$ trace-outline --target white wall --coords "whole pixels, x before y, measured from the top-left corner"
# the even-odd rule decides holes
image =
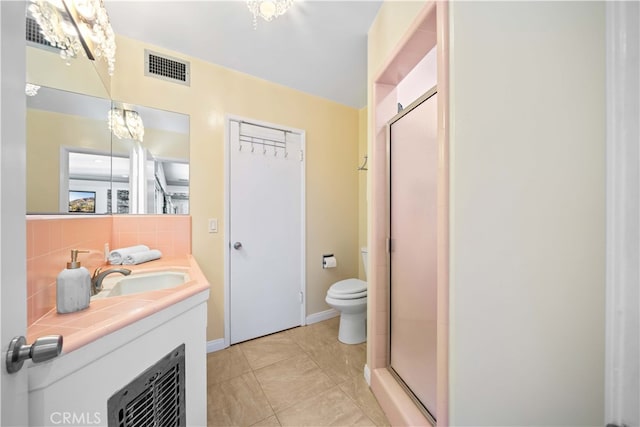
[[[25,190],[26,186],[25,169],[26,148],[25,144],[26,114],[26,103],[24,91],[25,77],[25,34],[24,3],[1,1],[0,7],[0,192],[0,338],[2,345],[2,370],[0,374],[0,425],[27,425],[27,377],[25,369],[10,375],[4,368],[6,347],[14,336],[26,335],[26,222],[24,217],[26,205]]]
[[[555,425],[603,425],[605,205],[604,180],[605,127],[604,4],[600,2],[451,2],[450,7],[451,156],[450,401],[450,425]]]
[[[633,426],[640,425],[640,267],[638,261],[640,254],[640,136],[640,77],[640,2],[608,2],[606,6],[607,14],[607,314],[605,384],[605,422],[614,424]]]

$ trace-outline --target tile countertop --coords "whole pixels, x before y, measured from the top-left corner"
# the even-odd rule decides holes
[[[79,312],[64,314],[58,314],[54,308],[27,328],[27,342],[32,342],[37,338],[45,335],[58,334],[63,336],[63,353],[68,353],[100,338],[198,293],[209,289],[209,284],[192,255],[181,257],[165,258],[137,265],[115,266],[107,265],[103,268],[120,267],[130,268],[134,273],[168,269],[188,269],[191,280],[181,285],[172,288],[92,300],[88,308]]]

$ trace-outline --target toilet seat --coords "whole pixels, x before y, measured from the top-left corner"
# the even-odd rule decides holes
[[[360,292],[352,294],[347,294],[339,295],[341,294],[336,295],[329,291],[327,294],[327,296],[333,299],[340,300],[346,300],[355,299],[366,298],[367,296],[367,291]]]
[[[331,286],[327,293],[327,296],[334,299],[344,300],[357,299],[367,297],[367,282],[357,279],[347,279],[337,282]]]

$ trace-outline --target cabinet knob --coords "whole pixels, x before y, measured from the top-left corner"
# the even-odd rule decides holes
[[[6,355],[6,368],[9,373],[15,373],[21,369],[25,360],[30,359],[35,363],[39,363],[56,357],[61,353],[63,341],[62,335],[48,335],[36,339],[34,343],[30,345],[26,345],[26,340],[24,336],[15,337],[11,340]]]

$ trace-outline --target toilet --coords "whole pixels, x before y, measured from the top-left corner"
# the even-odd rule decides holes
[[[358,344],[366,341],[366,321],[367,299],[367,282],[354,278],[350,278],[334,283],[329,289],[325,299],[326,303],[334,309],[340,312],[340,316],[339,333],[338,338],[340,342],[347,344]],[[362,248],[361,253],[366,276],[367,264],[367,248]]]

